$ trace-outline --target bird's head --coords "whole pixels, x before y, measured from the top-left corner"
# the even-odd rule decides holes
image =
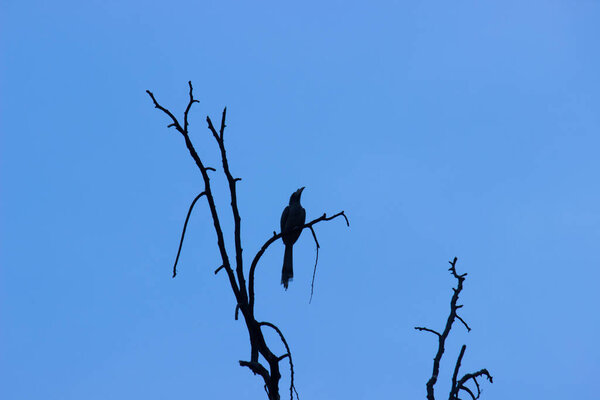
[[[299,203],[302,192],[305,188],[306,187],[301,187],[291,195],[289,204],[298,203]]]

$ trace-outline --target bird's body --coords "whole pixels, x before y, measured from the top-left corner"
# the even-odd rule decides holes
[[[281,282],[286,290],[288,287],[288,283],[293,277],[293,245],[299,237],[303,226],[305,222],[306,213],[300,202],[300,197],[304,186],[291,195],[289,205],[285,207],[281,217],[281,224],[282,240],[285,245],[285,249]]]

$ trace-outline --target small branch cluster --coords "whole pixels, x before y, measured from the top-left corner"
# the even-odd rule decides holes
[[[206,197],[212,218],[221,259],[221,266],[214,271],[215,275],[223,269],[226,273],[236,300],[235,320],[241,311],[249,333],[251,347],[250,361],[239,361],[240,366],[248,367],[253,373],[263,377],[265,389],[270,400],[280,400],[279,383],[280,377],[279,362],[288,357],[291,377],[290,390],[290,399],[293,400],[293,393],[299,399],[294,384],[294,368],[291,351],[283,334],[277,326],[269,322],[257,322],[254,315],[254,305],[255,301],[254,282],[255,271],[259,260],[270,244],[281,238],[281,233],[275,233],[265,242],[252,261],[247,284],[244,276],[241,235],[241,220],[238,205],[236,185],[241,179],[232,175],[227,157],[224,139],[226,124],[226,107],[222,113],[220,127],[218,132],[210,118],[206,118],[209,130],[217,143],[221,157],[223,171],[228,182],[234,225],[235,265],[231,263],[225,244],[225,240],[208,173],[216,170],[203,163],[190,139],[188,129],[189,125],[188,116],[193,104],[198,102],[193,96],[192,82],[188,82],[189,88],[189,101],[183,116],[183,124],[166,108],[160,105],[151,91],[147,91],[155,106],[169,117],[171,121],[168,127],[174,127],[183,137],[187,148],[201,173],[204,183],[204,189],[191,203],[184,224],[177,254],[173,268],[173,277],[177,276],[177,267],[189,219],[194,206],[200,198]],[[264,325],[276,331],[285,347],[286,353],[280,356],[275,355],[268,346],[261,329]],[[349,226],[347,218],[343,211],[330,217],[325,214],[307,223],[299,229],[309,228],[312,232],[318,249],[319,245],[313,228],[315,224],[342,216]],[[266,360],[267,367],[259,361],[259,355]]]
[[[458,314],[458,310],[464,306],[458,304],[458,299],[463,287],[463,283],[466,278],[467,273],[459,275],[456,270],[457,257],[450,262],[449,270],[454,278],[458,281],[456,288],[453,288],[453,294],[450,304],[450,312],[443,333],[426,327],[415,327],[416,330],[423,331],[435,334],[438,338],[438,348],[434,359],[432,375],[426,384],[427,396],[427,400],[435,400],[434,393],[434,387],[438,378],[441,359],[445,350],[445,343],[456,318],[465,326],[468,332],[472,329],[467,324]],[[477,379],[483,376],[493,383],[493,378],[486,369],[482,369],[474,373],[465,374],[462,378],[458,379],[459,370],[461,365],[462,359],[466,350],[466,345],[463,345],[458,358],[456,362],[453,374],[451,390],[449,396],[449,400],[459,400],[458,394],[461,390],[467,393],[474,400],[480,398],[481,390]],[[470,389],[466,384],[472,381],[476,387],[476,392]]]

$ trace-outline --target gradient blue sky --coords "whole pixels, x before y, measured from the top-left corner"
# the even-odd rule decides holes
[[[293,190],[306,185],[303,201],[309,218],[345,209],[352,223],[349,230],[340,219],[317,227],[321,245],[315,297],[308,305],[314,253],[313,239],[304,232],[295,251],[296,277],[287,293],[279,284],[283,246],[277,242],[263,257],[257,277],[257,317],[280,325],[294,351],[297,387],[302,399],[423,399],[436,343],[434,336],[413,331],[415,324],[442,329],[454,283],[447,271],[447,261],[457,255],[459,272],[468,272],[461,313],[474,330],[468,334],[458,324],[449,341],[438,388],[439,398],[447,396],[451,370],[462,343],[468,344],[462,372],[489,367],[496,383],[484,385],[483,399],[593,399],[598,397],[600,306],[600,184],[600,3],[595,1],[321,2],[229,2],[17,1],[1,0],[0,5],[0,227],[0,398],[5,399],[264,399],[261,381],[236,363],[250,354],[245,325],[233,320],[234,300],[224,275],[212,275],[219,262],[212,225],[203,201],[193,213],[177,279],[169,277],[187,205],[204,186],[179,134],[165,127],[169,121],[153,107],[144,90],[152,89],[161,103],[180,115],[187,102],[187,80],[192,80],[201,103],[190,113],[192,137],[207,164],[218,166],[217,149],[204,124],[207,113],[217,120],[224,105],[229,106],[227,139],[232,171],[244,179],[239,186],[245,256],[252,256],[278,225],[280,213]],[[224,184],[215,187],[225,223],[230,223]],[[290,375],[284,368],[283,394]],[[272,335],[274,349],[283,349]]]

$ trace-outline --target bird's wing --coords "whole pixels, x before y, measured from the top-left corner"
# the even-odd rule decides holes
[[[283,232],[285,228],[286,223],[288,218],[289,210],[289,206],[286,206],[282,213],[280,223],[281,228],[281,232]]]
[[[304,208],[300,207],[301,209],[301,220],[300,225],[304,225],[306,220],[306,212]]]

